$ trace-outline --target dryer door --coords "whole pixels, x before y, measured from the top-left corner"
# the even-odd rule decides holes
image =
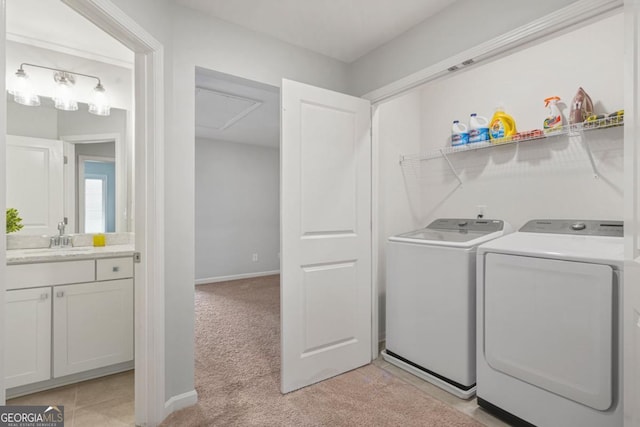
[[[612,405],[612,361],[614,273],[611,266],[490,253],[485,257],[484,334],[484,353],[487,363],[495,370],[598,410],[606,410]]]

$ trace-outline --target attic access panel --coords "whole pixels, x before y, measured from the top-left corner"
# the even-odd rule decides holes
[[[224,130],[240,120],[254,110],[260,107],[264,102],[211,89],[200,87],[196,87],[196,94],[195,98],[196,106],[195,118],[196,126],[200,126],[212,129],[220,130]]]

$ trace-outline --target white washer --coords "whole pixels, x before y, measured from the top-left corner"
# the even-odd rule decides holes
[[[479,405],[516,425],[600,427],[618,427],[623,425],[621,319],[623,252],[623,223],[616,221],[533,220],[529,222],[517,232],[478,247],[477,395]]]
[[[386,349],[381,353],[384,359],[442,388],[459,397],[467,399],[473,396],[475,391],[475,297],[476,249],[478,245],[503,235],[512,229],[508,224],[499,220],[463,219],[438,219],[425,228],[389,238],[387,249],[386,314]]]

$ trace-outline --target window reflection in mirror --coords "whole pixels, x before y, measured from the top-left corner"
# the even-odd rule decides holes
[[[77,157],[78,161],[78,207],[80,232],[89,233],[96,233],[115,232],[115,157],[91,157],[82,155]],[[87,145],[82,147],[105,145],[107,149],[114,150],[114,142]]]
[[[57,224],[66,218],[67,222],[66,233],[129,232],[131,199],[127,191],[130,187],[131,173],[128,169],[127,110],[112,108],[110,116],[96,116],[88,113],[86,104],[79,104],[79,111],[62,111],[55,109],[51,99],[41,98],[41,107],[30,107],[17,104],[9,95],[7,103],[7,207],[16,207],[23,219],[24,228],[18,234],[58,234]]]

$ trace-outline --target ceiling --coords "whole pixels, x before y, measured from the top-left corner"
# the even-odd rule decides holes
[[[6,0],[6,11],[7,39],[13,41],[87,58],[128,68],[132,68],[134,59],[132,52],[120,43],[73,10],[58,0]]]
[[[407,30],[455,2],[455,0],[173,0],[177,3],[221,19],[333,58],[349,63],[391,40]]]
[[[195,119],[196,125],[195,134],[197,138],[228,141],[275,148],[279,147],[280,133],[280,97],[278,88],[205,69],[197,68],[196,72]]]
[[[173,0],[177,3],[281,40],[345,62],[351,62],[390,40],[454,2],[453,0]],[[196,137],[271,147],[279,147],[280,108],[279,89],[207,70],[198,69],[196,75]],[[61,2],[56,0],[7,0],[7,39],[22,43],[130,68],[134,62],[132,52]]]

